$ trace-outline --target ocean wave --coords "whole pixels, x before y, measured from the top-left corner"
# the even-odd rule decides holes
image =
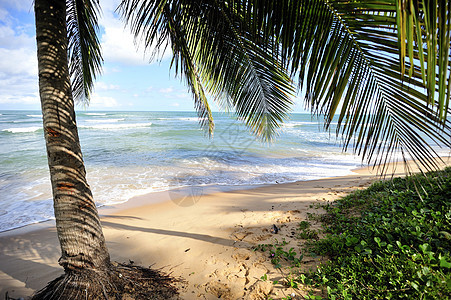
[[[42,115],[26,115],[27,117],[38,118],[42,118]]]
[[[93,123],[107,123],[123,121],[125,120],[125,118],[121,118],[119,119],[100,119],[86,120],[86,122]]]
[[[7,212],[0,215],[0,232],[22,227],[29,225],[38,223],[54,219],[53,212],[53,203],[51,199],[40,201],[22,201],[19,203],[12,204],[11,206],[6,208]]]
[[[33,127],[29,127],[13,128],[4,129],[2,130],[3,132],[18,133],[28,133],[35,132],[43,128],[39,126],[34,127],[33,125]]]
[[[107,114],[105,113],[84,113],[85,115],[94,116],[104,116]]]
[[[263,159],[259,157],[248,157],[239,164],[234,165],[223,160],[213,159],[209,157],[194,157],[190,159],[179,159],[177,165],[158,166],[154,165],[142,165],[119,167],[113,165],[106,167],[88,167],[88,178],[98,207],[126,202],[135,196],[156,192],[166,191],[170,192],[181,187],[212,186],[223,186],[234,187],[293,182],[301,180],[310,180],[334,176],[348,175],[353,168],[352,164],[344,164],[340,162],[336,165],[326,161],[331,157],[324,157],[306,160],[294,158],[272,159]],[[8,214],[0,213],[0,232],[6,230],[23,226],[47,220],[53,218],[50,200],[40,201],[26,201],[21,205],[22,201],[11,201],[11,206],[4,208]],[[40,211],[40,214],[32,214],[28,212]]]
[[[207,120],[207,118],[190,117],[181,117],[177,118],[156,118],[159,120],[174,120],[191,121],[191,122],[196,121]]]
[[[35,118],[33,119],[29,119],[19,120],[9,121],[7,122],[14,123],[40,123],[40,121]]]
[[[79,128],[88,129],[92,129],[111,130],[139,128],[142,128],[149,127],[153,124],[150,122],[146,123],[122,124],[109,124],[89,125],[83,125],[79,126]]]
[[[218,114],[218,130],[215,140],[203,139],[196,124],[199,120],[194,113],[182,113],[78,112],[79,120],[80,138],[83,142],[88,180],[98,206],[111,205],[124,202],[135,196],[160,191],[169,191],[183,187],[215,186],[234,187],[308,180],[333,176],[344,175],[360,164],[360,160],[353,162],[354,156],[342,156],[339,148],[330,141],[328,132],[321,132],[321,125],[307,116],[294,116],[287,124],[274,146],[263,146],[250,137],[247,129],[235,120]],[[38,136],[42,131],[41,119],[26,115],[38,115],[40,111],[28,111],[11,115],[6,112],[0,119],[10,123],[0,123],[0,134],[4,145],[23,145],[23,147],[13,147],[7,155],[8,160],[0,174],[0,231],[2,231],[46,220],[53,217],[50,185],[43,151],[43,138]],[[99,147],[100,140],[96,137],[108,139],[109,145]],[[13,119],[24,123],[13,124]],[[38,158],[43,161],[39,164],[34,162]],[[148,138],[155,134],[157,138]]]
[[[319,123],[317,122],[307,122],[303,121],[305,122],[293,122],[283,123],[283,125],[281,126],[289,128],[297,127],[305,125],[315,125]]]

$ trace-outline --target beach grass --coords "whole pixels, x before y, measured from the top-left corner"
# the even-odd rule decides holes
[[[300,222],[297,238],[308,240],[304,254],[327,256],[330,260],[311,271],[302,270],[302,255],[298,258],[293,257],[279,245],[262,245],[257,249],[271,252],[273,265],[280,268],[280,258],[291,262],[289,276],[283,280],[286,285],[295,289],[307,286],[310,291],[304,298],[315,299],[450,299],[451,293],[451,167],[442,171],[385,181],[376,182],[366,189],[356,191],[340,199],[322,206],[326,213],[311,217],[321,221],[323,229],[319,232],[323,238],[317,239],[317,233],[309,229],[309,222]]]

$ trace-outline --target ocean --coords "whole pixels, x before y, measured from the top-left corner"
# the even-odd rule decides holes
[[[225,186],[238,188],[266,184],[282,183],[346,175],[353,169],[361,166],[361,159],[349,153],[344,153],[335,136],[335,122],[329,131],[324,131],[322,125],[308,114],[292,114],[280,131],[275,141],[269,144],[258,141],[243,124],[229,114],[213,113],[216,127],[213,138],[208,138],[198,124],[196,112],[100,112],[78,111],[77,122],[89,183],[98,206],[111,205],[125,202],[134,196],[155,192],[168,191],[181,187]],[[52,198],[42,126],[41,111],[0,111],[0,232],[53,218]]]

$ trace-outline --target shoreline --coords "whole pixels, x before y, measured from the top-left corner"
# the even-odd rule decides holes
[[[262,253],[252,251],[252,247],[262,243],[272,242],[283,237],[290,241],[289,234],[301,220],[307,220],[308,214],[318,212],[312,206],[334,200],[354,190],[364,188],[373,182],[381,179],[370,166],[354,170],[352,175],[314,180],[258,186],[253,188],[187,195],[186,191],[166,192],[166,201],[149,203],[158,192],[135,197],[124,203],[110,207],[101,207],[99,212],[108,248],[113,261],[126,262],[132,260],[138,265],[160,268],[176,277],[183,277],[187,282],[181,293],[182,299],[217,299],[219,295],[223,299],[235,299],[248,296],[259,288],[261,292],[271,288],[258,279],[266,273],[271,280],[277,278],[277,272]],[[0,233],[0,296],[8,290],[11,297],[27,297],[64,272],[57,262],[60,255],[60,250],[53,221],[47,221]],[[279,234],[271,234],[270,229],[274,223],[280,228]],[[305,264],[314,268],[318,260],[313,259]],[[447,165],[451,165],[451,157],[442,157]],[[405,170],[400,166],[397,176]]]
[[[218,185],[188,186],[178,187],[168,190],[149,192],[139,195],[133,196],[127,200],[116,204],[108,204],[97,207],[99,215],[102,218],[119,212],[127,209],[173,201],[178,201],[180,198],[191,197],[193,189],[202,191],[200,197],[207,195],[212,195],[218,193],[225,193],[235,191],[239,191],[250,190],[268,186],[273,186],[313,181],[331,178],[344,177],[357,174],[360,169],[364,169],[368,167],[358,167],[360,168],[351,169],[351,174],[340,176],[327,177],[315,179],[294,181],[290,182],[257,184],[249,185]],[[8,235],[21,234],[55,226],[55,219],[49,219],[29,224],[19,226],[19,227],[8,229],[0,232],[0,237]]]
[[[106,217],[124,210],[141,206],[144,206],[167,202],[190,196],[192,193],[193,189],[202,191],[201,196],[210,195],[217,193],[254,189],[267,186],[291,184],[305,182],[351,176],[357,174],[362,174],[369,173],[375,176],[381,181],[385,178],[377,173],[378,166],[365,166],[361,166],[350,170],[350,174],[342,176],[334,176],[315,179],[276,183],[271,183],[247,185],[219,185],[189,186],[178,187],[168,190],[149,192],[139,195],[134,196],[123,202],[115,204],[108,204],[97,207],[100,218]],[[49,219],[9,229],[0,232],[0,237],[10,235],[21,234],[42,229],[49,228],[55,226],[55,219]],[[404,169],[393,172],[393,176],[405,176]],[[451,161],[451,156],[441,156],[440,158],[450,165]],[[399,166],[403,162],[391,162],[390,165],[395,165]],[[389,170],[387,175],[392,176]],[[413,165],[414,169],[417,167]],[[388,169],[392,170],[393,168]]]

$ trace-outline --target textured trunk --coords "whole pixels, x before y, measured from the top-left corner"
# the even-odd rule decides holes
[[[72,96],[68,67],[67,48],[66,15],[66,1],[56,0],[35,0],[36,33],[39,76],[39,88],[43,118],[43,123],[53,195],[57,230],[62,253],[59,263],[64,267],[65,271],[84,269],[107,269],[110,261],[98,215],[91,191],[86,179],[86,174],[81,151],[75,118],[74,103]]]
[[[67,54],[66,9],[66,1],[58,0],[35,0],[36,33],[38,52],[39,87],[43,117],[43,123],[53,194],[57,231],[62,253],[59,263],[65,268],[65,274],[51,282],[45,287],[33,295],[33,300],[74,299],[172,299],[177,296],[177,289],[173,286],[174,280],[170,277],[153,270],[124,264],[111,263],[99,219],[90,188],[86,180],[86,174],[81,152],[75,117],[74,105],[70,83]],[[84,5],[81,1],[77,5]]]

